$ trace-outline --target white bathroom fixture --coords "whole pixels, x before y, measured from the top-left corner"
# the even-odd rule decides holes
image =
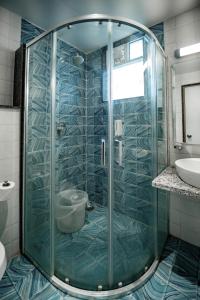
[[[195,187],[200,188],[200,158],[186,158],[184,159],[180,159],[175,161],[176,170],[179,177],[185,182]]]
[[[175,53],[175,57],[178,58],[189,55],[193,54],[198,53],[200,52],[200,43],[195,43],[197,44],[194,44],[184,47],[181,48],[176,50]]]
[[[58,194],[58,197],[56,207],[56,221],[58,229],[62,232],[67,233],[72,233],[78,231],[84,225],[85,219],[85,214],[86,204],[88,200],[88,194],[81,190],[69,189],[63,191]]]
[[[0,182],[0,201],[10,200],[9,199],[9,197],[8,196],[12,190],[15,186],[15,183],[11,181],[2,181],[4,182]]]
[[[7,261],[6,256],[5,249],[2,243],[0,241],[0,280],[1,280],[6,269]]]
[[[9,200],[9,197],[8,197],[10,193],[15,186],[15,183],[11,181],[2,181],[4,182],[0,182],[0,201],[5,201]],[[0,241],[0,280],[1,280],[6,269],[7,261],[5,250],[5,249],[2,243]]]

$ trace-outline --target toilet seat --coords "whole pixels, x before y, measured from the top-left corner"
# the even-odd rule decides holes
[[[0,241],[0,280],[1,280],[3,276],[6,269],[7,261],[6,256],[5,249],[2,243]]]

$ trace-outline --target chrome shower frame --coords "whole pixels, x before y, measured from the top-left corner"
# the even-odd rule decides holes
[[[37,42],[49,34],[52,34],[52,46],[53,50],[52,57],[52,77],[54,78],[51,83],[52,103],[55,103],[55,74],[56,70],[55,65],[56,55],[55,51],[56,43],[56,35],[57,31],[65,27],[70,28],[71,25],[84,22],[98,21],[117,22],[130,26],[142,31],[147,34],[161,51],[162,55],[166,58],[165,53],[158,41],[156,37],[148,28],[141,24],[137,22],[127,18],[117,17],[101,14],[93,14],[89,15],[84,15],[80,17],[70,19],[65,23],[58,26],[42,34],[34,39],[30,42],[26,44],[26,55],[27,59],[26,63],[25,82],[25,88],[24,121],[24,133],[28,132],[26,126],[28,119],[27,104],[28,106],[28,91],[29,87],[28,78],[28,73],[29,47]],[[132,283],[122,287],[116,289],[104,291],[93,291],[85,290],[71,286],[70,284],[65,283],[59,279],[54,275],[54,271],[52,267],[52,274],[50,275],[45,272],[41,268],[35,261],[31,258],[33,262],[42,273],[47,277],[49,281],[57,287],[65,292],[69,293],[70,295],[84,299],[115,299],[121,297],[130,293],[144,284],[154,273],[158,264],[159,260],[158,254],[155,259],[149,269],[139,279]],[[22,219],[23,227],[22,233],[23,237],[22,250],[23,254],[26,255],[24,245],[24,221],[25,215],[24,208],[25,198],[24,187],[23,190],[23,202]],[[26,180],[25,176],[26,164],[26,159],[24,155],[23,160],[23,185],[25,188]],[[24,134],[24,152],[25,154],[26,148],[26,134]],[[53,249],[51,255],[52,266],[53,266]],[[109,220],[109,226],[111,226],[111,220]],[[51,239],[53,239],[53,232],[51,235]],[[110,207],[113,204],[109,203]],[[54,154],[52,152],[51,156]],[[53,195],[53,190],[51,192]]]

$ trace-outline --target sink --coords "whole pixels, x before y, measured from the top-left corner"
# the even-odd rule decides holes
[[[175,165],[178,176],[185,182],[195,187],[200,188],[200,158],[186,158],[184,159],[180,159],[175,161]]]

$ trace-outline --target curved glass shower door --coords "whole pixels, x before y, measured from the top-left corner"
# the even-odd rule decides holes
[[[58,28],[27,46],[27,91],[25,107],[26,116],[25,128],[24,195],[24,251],[55,283],[79,296],[90,290],[91,295],[97,296],[92,291],[107,291],[130,285],[119,292],[123,294],[143,282],[142,275],[148,277],[153,271],[167,235],[167,207],[168,203],[166,194],[158,194],[151,184],[152,180],[166,164],[166,131],[165,80],[163,76],[165,59],[152,34],[146,29],[126,22],[104,17],[97,19],[87,19],[81,18],[71,23]],[[161,197],[166,201],[159,204],[157,199]],[[112,297],[116,292],[110,291]]]
[[[122,285],[126,285],[138,279],[151,265],[155,258],[156,197],[152,190],[151,181],[154,174],[154,132],[152,125],[154,114],[155,98],[153,98],[151,42],[148,36],[135,28],[119,23],[93,21],[78,23],[60,30],[56,34],[56,111],[54,124],[55,128],[55,179],[54,214],[55,219],[54,246],[54,257],[55,275],[63,281],[79,288],[93,290],[104,290],[116,288]]]
[[[155,46],[153,42],[144,32],[135,29],[133,33],[127,34],[123,39],[117,40],[115,37],[119,35],[119,31],[129,33],[130,26],[114,23],[113,26],[113,37],[114,41],[113,46],[112,85],[113,127],[114,160],[113,167],[113,210],[112,215],[113,231],[112,236],[113,258],[113,283],[114,287],[121,285],[128,284],[135,281],[139,278],[147,271],[154,261],[156,256],[156,243],[157,199],[156,194],[152,187],[152,180],[155,176],[156,164],[156,144],[155,136],[156,132],[155,121],[155,113],[156,101],[153,80],[153,62],[152,57]],[[121,133],[118,127],[120,123],[122,128]]]
[[[108,68],[106,62],[108,39],[108,26],[106,21],[101,24],[97,21],[76,24],[68,28],[61,29],[57,33],[56,88],[55,142],[55,150],[56,154],[55,167],[56,172],[54,205],[55,227],[54,239],[55,275],[64,281],[74,286],[84,289],[97,290],[100,285],[109,290],[108,275],[109,262],[108,253],[108,155],[108,111],[107,90],[108,84],[107,79]]]
[[[52,254],[51,239],[51,160],[51,96],[50,90],[51,86],[51,70],[52,59],[51,55],[52,43],[52,34],[48,34],[47,36],[30,46],[27,50],[27,97],[25,107],[26,118],[25,121],[25,130],[24,134],[25,138],[24,159],[25,159],[24,168],[24,218],[23,222],[24,230],[24,247],[25,253],[47,273],[52,275],[51,252]]]

